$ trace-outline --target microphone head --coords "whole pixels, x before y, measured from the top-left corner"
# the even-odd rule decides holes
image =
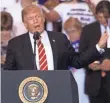
[[[33,36],[34,41],[35,40],[39,40],[40,38],[40,33],[39,32],[35,32]]]

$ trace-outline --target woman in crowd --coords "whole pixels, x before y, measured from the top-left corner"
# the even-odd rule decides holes
[[[13,23],[13,19],[11,15],[7,12],[3,11],[2,13],[1,11],[1,68],[3,68],[5,60],[6,54],[6,50],[8,42],[13,36],[12,29]]]
[[[82,30],[82,26],[80,22],[79,23],[78,19],[71,17],[64,23],[64,31],[65,29],[67,36],[68,34],[68,39],[69,39],[71,44],[77,53],[79,50],[79,43]],[[84,85],[85,81],[85,69],[84,68],[78,69],[77,70],[73,67],[69,67],[69,68],[71,71],[76,81],[78,86],[79,98],[79,103],[89,103],[88,97],[84,92],[84,87],[85,83]]]

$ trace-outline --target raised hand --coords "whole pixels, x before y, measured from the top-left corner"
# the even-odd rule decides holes
[[[100,70],[100,62],[97,61],[96,63],[96,61],[94,62],[90,64],[89,63],[89,68],[93,70],[94,71]]]
[[[104,59],[102,63],[100,65],[100,69],[103,71],[110,71],[110,59]]]

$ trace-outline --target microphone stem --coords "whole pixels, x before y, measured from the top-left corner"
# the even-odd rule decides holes
[[[36,70],[37,69],[36,64],[36,41],[40,39],[40,33],[39,32],[35,32],[33,36],[34,42],[34,54],[33,52],[34,60],[34,65],[33,69]]]
[[[107,33],[107,26],[103,26],[105,27],[105,33]]]
[[[34,40],[34,71],[36,68],[36,40]]]

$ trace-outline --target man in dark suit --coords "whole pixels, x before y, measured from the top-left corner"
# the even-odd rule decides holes
[[[38,50],[39,48],[40,47],[36,46],[36,62],[34,62],[34,53],[33,55],[34,47],[34,42],[33,35],[36,31],[40,33],[40,36],[38,40],[37,39],[37,44],[40,40],[43,43],[45,51],[46,62],[44,63],[48,65],[48,70],[55,70],[57,69],[64,70],[68,69],[68,65],[75,66],[73,67],[79,68],[83,66],[87,65],[93,61],[99,59],[101,55],[99,54],[100,50],[97,50],[95,45],[94,47],[89,49],[86,53],[80,54],[80,55],[76,53],[70,44],[70,43],[65,35],[61,33],[51,32],[48,31],[48,32],[44,30],[44,24],[45,20],[42,12],[39,6],[34,5],[30,5],[30,6],[25,7],[22,12],[22,19],[26,28],[30,31],[29,32],[20,36],[13,38],[15,39],[10,40],[8,44],[6,60],[4,70],[25,70],[34,69],[41,70],[39,60],[40,62],[39,58],[40,58],[38,54],[39,54]],[[97,44],[101,50],[103,50],[102,49],[106,43],[108,36],[106,35],[104,35]],[[36,68],[34,68],[34,63],[36,64]],[[42,53],[42,50],[41,51]]]
[[[105,51],[101,58],[97,61],[95,61],[92,63],[87,67],[85,67],[86,69],[86,79],[85,90],[88,95],[89,95],[90,99],[90,103],[110,103],[110,48],[107,48],[106,46]],[[89,49],[89,48],[93,46],[99,41],[100,37],[100,36],[105,34],[109,35],[110,31],[110,27],[109,29],[107,22],[108,18],[110,18],[110,2],[108,1],[102,1],[97,5],[96,9],[96,13],[98,21],[84,27],[83,30],[80,41],[80,44],[79,51],[83,53],[84,52]],[[110,42],[106,42],[109,43],[110,43]]]

